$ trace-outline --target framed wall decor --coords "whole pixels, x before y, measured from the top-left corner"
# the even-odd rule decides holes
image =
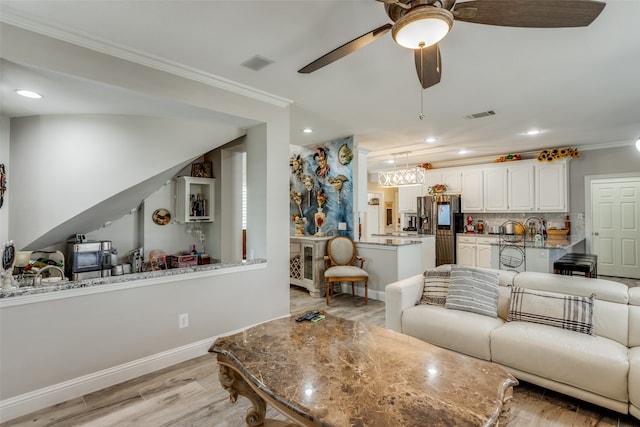
[[[212,178],[212,162],[203,162],[201,163],[192,163],[191,177],[197,177]]]

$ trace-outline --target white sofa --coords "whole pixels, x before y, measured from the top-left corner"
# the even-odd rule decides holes
[[[500,364],[519,379],[617,411],[640,418],[640,288],[629,288],[623,284],[607,280],[531,272],[518,273],[507,271],[483,269],[499,273],[498,317],[494,318],[470,312],[450,309],[434,305],[416,305],[422,296],[424,280],[423,275],[418,275],[387,285],[385,291],[387,328],[404,333],[441,347]],[[593,295],[593,336],[552,326],[521,321],[507,321],[512,286],[528,289],[588,297]]]

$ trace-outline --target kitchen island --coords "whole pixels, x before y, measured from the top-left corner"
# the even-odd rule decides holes
[[[435,268],[436,261],[435,246],[435,235],[431,234],[420,234],[416,232],[404,232],[400,233],[378,234],[371,235],[374,237],[381,237],[408,240],[421,241],[421,271],[424,271],[428,269]]]
[[[358,254],[366,259],[364,269],[369,273],[369,298],[385,301],[384,293],[386,285],[423,272],[422,267],[422,241],[417,239],[395,238],[398,236],[379,236],[356,242]],[[364,297],[364,288],[356,286],[356,292]],[[348,290],[344,287],[343,292],[351,292],[349,285]]]
[[[573,252],[573,248],[584,241],[584,236],[569,236],[565,239],[546,239],[539,243],[529,240],[516,239],[512,242],[504,241],[492,244],[491,264],[492,268],[501,269],[512,269],[518,271],[528,271],[548,273],[554,273],[553,263],[567,253]],[[500,261],[501,247],[503,258],[508,251],[516,252],[520,252],[524,254],[524,259],[522,264],[516,267],[512,268],[505,267]]]

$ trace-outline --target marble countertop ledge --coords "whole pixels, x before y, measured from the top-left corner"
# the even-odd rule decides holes
[[[372,237],[367,239],[361,240],[354,242],[358,245],[362,244],[366,245],[389,246],[399,246],[416,245],[420,245],[423,243],[418,240],[413,240],[393,238],[395,236],[390,236],[388,237]]]
[[[524,246],[527,248],[544,249],[567,249],[583,241],[586,238],[583,236],[570,236],[567,238],[547,239],[540,243],[530,240],[515,239],[511,241],[506,240],[502,242],[503,245]],[[499,245],[502,243],[498,242],[489,244],[493,245]]]
[[[55,282],[50,285],[19,287],[13,290],[0,290],[0,299],[57,292],[74,289],[95,287],[114,284],[130,282],[140,280],[182,275],[199,272],[203,272],[235,267],[266,263],[266,259],[255,259],[226,263],[217,262],[212,264],[163,270],[159,270],[105,277],[75,281],[66,280],[61,282]]]

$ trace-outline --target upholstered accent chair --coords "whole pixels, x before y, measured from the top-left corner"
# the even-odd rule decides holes
[[[333,292],[333,284],[337,282],[351,282],[352,288],[352,295],[355,296],[355,282],[364,282],[365,298],[365,306],[368,301],[368,273],[363,269],[365,261],[363,257],[357,255],[356,245],[353,240],[345,236],[335,236],[327,242],[327,254],[324,258],[325,262],[325,273],[324,271],[326,294],[326,304],[329,305],[330,296]]]

